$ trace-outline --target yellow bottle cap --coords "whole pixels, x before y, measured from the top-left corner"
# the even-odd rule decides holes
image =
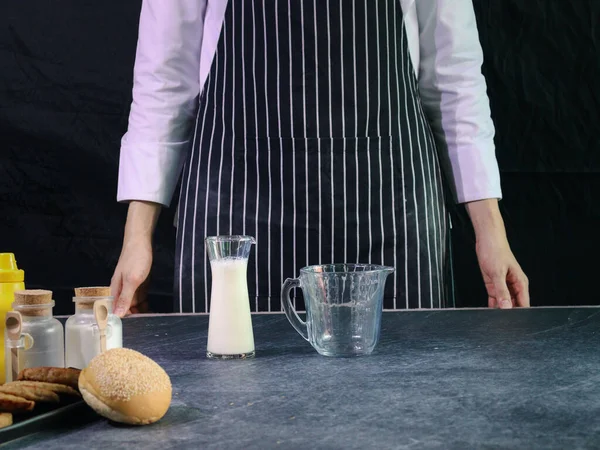
[[[15,257],[13,253],[0,253],[0,283],[20,282],[24,282],[24,271],[18,269]]]

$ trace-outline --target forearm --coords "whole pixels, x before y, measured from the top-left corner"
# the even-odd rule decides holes
[[[503,219],[499,207],[497,199],[486,199],[464,203],[474,229],[477,241],[489,236],[506,237],[506,233]]]
[[[132,201],[129,205],[124,235],[124,244],[141,240],[151,241],[162,206],[157,203],[138,201]]]

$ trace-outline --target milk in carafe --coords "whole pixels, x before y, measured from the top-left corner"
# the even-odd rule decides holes
[[[211,354],[226,355],[250,354],[254,352],[254,341],[249,302],[247,283],[247,260],[241,259],[224,259],[211,262],[212,282],[208,340],[207,349]]]
[[[246,236],[218,236],[207,238],[206,242],[211,266],[212,281],[207,349],[207,357],[212,358],[229,359],[254,357],[255,349],[247,283],[247,276],[248,258],[254,238]]]

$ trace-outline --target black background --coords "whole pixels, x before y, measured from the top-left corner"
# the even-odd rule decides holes
[[[119,254],[126,207],[116,203],[117,170],[120,139],[127,127],[140,1],[29,0],[0,2],[0,251],[13,251],[26,272],[27,287],[53,289],[57,303],[56,314],[72,313],[71,295],[73,286],[108,284]],[[474,0],[485,57],[484,69],[497,131],[497,153],[502,173],[504,199],[501,204],[513,250],[530,278],[533,305],[597,304],[598,255],[600,250],[600,176],[600,2],[593,0],[552,1],[548,0]],[[486,299],[475,257],[473,233],[461,206],[453,211],[454,266],[457,306],[485,306]],[[171,310],[174,247],[173,208],[163,212],[156,235],[155,263],[149,291],[153,311]]]

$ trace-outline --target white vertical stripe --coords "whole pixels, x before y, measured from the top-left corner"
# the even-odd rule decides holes
[[[293,258],[294,276],[298,276],[297,269],[297,218],[296,185],[296,151],[294,129],[294,120],[293,113],[294,109],[293,104],[293,90],[292,75],[293,71],[292,56],[291,9],[291,0],[288,0],[288,19],[289,41],[289,57],[290,79],[289,94],[290,92],[290,127],[291,131],[290,133],[292,148],[292,172],[293,196],[294,200],[293,205]],[[294,294],[293,304],[296,308],[296,297]]]
[[[419,149],[419,157],[421,168],[421,172],[423,191],[423,207],[425,214],[425,225],[426,243],[428,258],[429,288],[430,296],[430,308],[433,308],[432,259],[429,232],[429,200],[427,190],[429,184],[425,174],[425,166],[423,156],[424,153],[428,153],[427,142],[421,142],[421,131],[425,137],[425,124],[422,122],[419,107],[417,100],[417,94],[418,90],[415,82],[415,78],[409,63],[410,59],[410,55],[406,55],[409,57],[404,58],[406,65],[405,76],[408,77],[408,81],[410,88],[407,92],[411,98],[414,113],[413,122],[416,126],[417,131],[416,135],[417,139],[417,145]],[[419,286],[421,286],[421,279],[419,279]],[[420,236],[417,238],[420,240]]]
[[[198,155],[198,161],[196,169],[195,190],[194,198],[193,202],[194,208],[192,228],[192,243],[191,266],[191,281],[190,279],[192,295],[192,312],[195,312],[195,267],[196,259],[195,252],[196,230],[197,211],[198,201],[199,178],[199,173],[201,165],[200,161],[202,154],[202,148],[201,150],[203,139],[207,113],[208,108],[204,108],[204,112],[202,122],[202,127],[200,137]],[[208,92],[212,83],[212,78],[209,73],[207,80],[207,90]],[[206,287],[206,249],[204,253],[205,258],[204,263],[205,268],[204,273],[204,283]],[[208,312],[207,305],[207,299],[205,296],[205,312]],[[205,100],[208,101],[207,96],[205,96]]]
[[[413,100],[415,116],[415,121],[418,125],[417,142],[419,149],[419,154],[421,165],[421,169],[423,184],[423,208],[425,212],[425,223],[426,243],[428,258],[429,287],[430,297],[430,308],[433,308],[433,292],[432,269],[432,259],[429,232],[429,228],[430,224],[429,219],[429,208],[430,202],[428,196],[427,188],[430,183],[427,179],[425,173],[425,166],[423,158],[423,154],[428,152],[427,144],[425,142],[421,145],[421,135],[420,131],[426,131],[421,127],[422,123],[419,119],[419,114],[415,97],[413,94]]]
[[[236,112],[235,107],[236,95],[235,91],[236,81],[236,75],[235,71],[236,63],[236,59],[235,50],[236,46],[235,37],[235,21],[232,27],[231,26],[232,40],[231,46],[232,58],[232,112],[231,116],[232,124],[231,132],[232,146],[231,158],[232,162],[230,192],[230,206],[229,215],[230,225],[229,234],[233,235],[233,210],[234,188],[235,162],[235,122]],[[232,10],[232,15],[235,19],[235,2],[232,2],[231,6]],[[225,129],[223,131],[225,134]]]
[[[321,264],[322,252],[322,186],[321,153],[321,142],[320,125],[319,106],[320,102],[319,95],[319,72],[318,68],[319,62],[318,48],[317,19],[317,1],[314,0],[313,4],[314,8],[314,20],[315,60],[315,98],[316,120],[317,146],[318,168],[318,184],[319,198],[318,231],[318,264]]]
[[[370,83],[369,76],[370,70],[366,70],[366,110],[365,131],[366,143],[368,183],[368,233],[369,241],[368,262],[372,263],[372,186],[371,163],[369,131],[370,111]],[[370,68],[369,63],[368,29],[368,6],[373,4],[365,1],[365,66]],[[377,10],[377,6],[373,9]]]
[[[354,87],[354,99],[355,121],[355,138],[358,138],[358,122],[357,99],[357,71],[356,48],[356,8],[355,1],[353,0],[353,45]],[[359,200],[359,168],[358,153],[355,139],[354,151],[355,155],[356,187],[356,197],[357,201],[356,216],[357,229],[356,242],[356,262],[359,263],[360,253],[360,233],[359,206],[358,208]]]
[[[276,35],[277,63],[277,107],[278,127],[280,162],[280,190],[281,194],[280,213],[280,268],[281,272],[280,281],[280,286],[282,286],[285,278],[284,269],[284,254],[283,250],[284,244],[284,237],[283,226],[284,222],[283,218],[284,212],[284,197],[283,166],[283,145],[282,138],[283,132],[281,124],[281,101],[280,78],[280,60],[279,37],[279,25],[278,21],[279,11],[278,9],[279,1],[275,1],[275,24],[277,31]],[[280,309],[283,310],[283,299],[280,300]]]
[[[432,183],[432,192],[434,192],[435,200],[435,207],[434,209],[436,213],[434,219],[435,226],[437,227],[436,240],[436,262],[437,274],[438,302],[440,307],[442,307],[442,276],[441,276],[443,269],[443,254],[442,249],[444,245],[443,241],[441,239],[441,216],[443,207],[440,203],[444,201],[440,196],[438,183],[436,173],[436,160],[435,156],[436,148],[431,132],[428,126],[428,134],[431,147],[435,153],[432,156],[431,167],[432,173],[431,177]]]
[[[221,201],[222,174],[224,153],[225,153],[224,143],[225,139],[225,109],[221,108],[222,119],[221,142],[219,171],[218,180],[218,192],[217,196],[218,200],[217,204],[216,229],[216,234],[220,236],[220,223]],[[223,92],[227,92],[227,87],[226,83],[227,77],[227,40],[226,21],[223,24],[223,39],[225,56],[223,59]]]
[[[405,299],[406,307],[408,310],[409,304],[408,261],[408,246],[407,223],[407,215],[406,211],[407,205],[404,163],[404,153],[405,149],[401,145],[401,154],[400,156],[401,168],[403,202],[404,226],[404,234],[405,278]],[[397,13],[396,6],[397,2],[393,0],[394,20],[394,46],[395,68],[397,89],[396,90],[397,94],[401,93],[398,74],[399,69],[398,60],[398,52],[397,45],[398,41],[397,36]],[[402,129],[400,119],[400,113],[401,107],[399,97],[397,98],[398,112],[398,131],[400,135],[400,141],[402,144]]]
[[[216,122],[216,106],[213,111],[212,129],[209,144],[209,150],[207,166],[205,202],[204,227],[205,236],[207,234],[208,218],[208,207],[210,195],[210,189],[209,189],[211,177],[211,162],[213,150],[213,144]],[[204,279],[205,301],[205,312],[208,312],[208,285],[207,281],[208,277],[207,266],[207,249],[205,244],[204,247]],[[215,72],[214,95],[214,102],[216,105],[217,97],[217,89],[219,78],[218,67],[219,69],[218,58],[215,58]],[[194,216],[193,241],[192,252],[195,251],[196,225],[196,212]],[[198,189],[199,179],[199,175],[201,164],[198,164],[197,183],[196,189]],[[220,198],[216,198],[217,203],[220,203]],[[194,306],[193,312],[195,312],[195,308]]]
[[[434,173],[437,210],[437,219],[439,250],[438,286],[440,299],[440,306],[442,306],[442,299],[445,295],[445,283],[446,273],[445,271],[447,258],[446,257],[447,243],[446,239],[447,227],[446,218],[448,217],[445,205],[445,201],[439,159],[435,139],[429,123],[427,123],[428,134],[431,144],[430,144],[434,150],[432,157],[432,166]]]
[[[438,267],[438,278],[437,282],[440,307],[442,306],[442,301],[444,285],[443,281],[444,265],[444,249],[446,245],[442,235],[443,231],[442,218],[445,212],[444,203],[443,192],[441,192],[441,183],[439,167],[439,161],[437,155],[437,150],[435,141],[429,123],[427,123],[428,136],[433,153],[432,156],[432,171],[433,173],[431,178],[433,186],[435,189],[435,197],[437,216],[437,238],[438,252],[439,256]]]
[[[192,142],[192,146],[190,150],[190,157],[188,165],[188,174],[185,192],[185,198],[183,212],[183,221],[178,224],[177,233],[181,233],[180,260],[179,265],[179,272],[178,276],[179,280],[179,312],[183,314],[183,291],[182,293],[183,285],[183,257],[185,245],[187,211],[189,194],[190,182],[192,172],[193,160],[195,153],[196,140],[201,109],[200,102],[202,97],[201,95],[196,116],[194,136]],[[198,149],[198,159],[200,156],[200,149]]]
[[[181,207],[181,199],[184,195],[183,190],[183,181],[180,188],[180,192],[176,212],[176,217],[175,221],[176,225],[176,246],[179,241],[180,233],[182,237],[182,240],[185,233],[182,230],[182,225],[180,221]],[[178,301],[179,299],[179,313],[182,313],[182,295],[181,291],[182,277],[181,265],[175,269],[179,272],[175,274],[175,280],[178,280],[179,284]],[[181,260],[181,255],[180,256],[180,262]],[[185,169],[183,171],[185,174]],[[174,307],[175,310],[175,304]]]
[[[269,123],[269,113],[267,93],[268,78],[267,61],[268,50],[267,47],[267,26],[265,8],[263,7],[263,13],[264,47],[264,91],[266,114],[266,124],[267,145],[268,157],[268,171],[269,175],[268,179],[269,185],[268,216],[268,240],[267,244],[268,252],[267,258],[268,282],[268,311],[271,312],[271,298],[272,294],[271,289],[271,244],[272,196],[271,156],[271,147],[270,143],[271,139]],[[276,35],[276,40],[278,40],[278,35]],[[257,208],[257,215],[258,213],[258,206]],[[256,265],[258,266],[258,261]]]
[[[447,305],[449,300],[454,300],[454,284],[452,266],[452,254],[451,249],[452,243],[450,239],[452,239],[452,221],[449,213],[444,207],[442,210],[443,214],[440,220],[444,219],[440,228],[440,234],[442,253],[441,261],[442,261],[442,295],[446,301],[445,304]],[[444,194],[442,189],[442,199]],[[456,306],[453,301],[452,306]]]
[[[378,100],[377,117],[377,131],[379,151],[379,190],[380,212],[381,249],[381,265],[385,264],[384,254],[385,242],[384,215],[383,204],[383,174],[382,151],[381,120],[381,110],[382,106],[381,97],[381,74],[379,69],[377,72],[377,96]],[[377,57],[378,65],[381,60],[380,43],[379,10],[377,10],[376,20],[377,52]],[[387,13],[387,0],[386,1],[384,7]],[[391,116],[389,109],[387,114]]]
[[[348,221],[347,190],[347,169],[346,152],[347,148],[346,123],[345,94],[345,80],[344,57],[344,44],[343,21],[343,17],[341,5],[340,6],[340,40],[341,72],[340,76],[341,80],[341,90],[342,94],[341,107],[342,133],[343,143],[343,190],[344,212],[344,258],[343,262],[347,263],[348,235]]]
[[[423,112],[422,107],[418,95],[413,95],[412,100],[415,110],[415,114],[419,124],[419,129],[423,130],[426,150],[427,169],[429,174],[429,183],[426,182],[425,170],[423,160],[423,150],[421,149],[420,154],[422,171],[422,175],[424,183],[424,200],[426,224],[429,271],[429,281],[431,296],[430,303],[433,308],[433,294],[432,263],[429,229],[430,224],[429,215],[429,205],[427,187],[429,186],[431,197],[435,204],[432,213],[433,226],[436,227],[436,216],[435,212],[437,209],[438,215],[437,219],[439,225],[440,215],[440,200],[438,196],[438,184],[437,179],[434,181],[436,169],[437,154],[435,152],[435,146],[430,127]],[[442,287],[439,274],[441,274],[441,256],[438,258],[442,244],[440,237],[440,241],[434,240],[434,251],[438,276],[437,282],[439,301],[441,306]],[[412,76],[412,72],[406,72],[410,77],[409,79],[412,86],[413,92],[417,93],[418,89],[416,77]],[[434,151],[431,163],[429,156],[430,149]],[[421,146],[420,133],[417,137],[420,148]],[[438,225],[438,234],[441,234],[441,226]],[[434,184],[436,193],[434,199]]]
[[[451,270],[448,272],[444,272],[444,281],[443,286],[445,286],[447,282],[451,289],[449,293],[452,297],[447,300],[452,300],[453,307],[455,307],[454,298],[454,281],[453,276],[454,272],[452,269],[453,262],[452,259],[453,254],[452,249],[452,229],[453,227],[451,217],[449,211],[444,211],[444,225],[443,232],[444,242],[450,252],[448,256],[448,261]],[[448,273],[451,279],[446,280],[445,274]],[[437,173],[441,178],[441,171]]]
[[[243,218],[242,233],[246,235],[247,191],[248,175],[248,154],[246,141],[247,135],[247,105],[246,82],[246,67],[245,44],[246,40],[245,31],[245,18],[244,7],[246,2],[242,0],[241,26],[242,42],[241,51],[242,71],[243,101],[244,131],[243,135],[244,143],[244,178],[243,211]]]
[[[411,118],[408,114],[408,103],[409,89],[407,79],[408,68],[406,67],[407,63],[406,62],[409,55],[406,54],[407,48],[405,41],[405,33],[402,29],[401,38],[401,47],[402,55],[401,60],[403,81],[405,97],[405,108],[406,120],[409,137],[410,156],[413,192],[414,210],[416,234],[416,247],[418,291],[418,307],[421,308],[421,276],[420,251],[419,211],[416,184],[416,174],[414,160],[414,153],[412,133],[409,125],[412,123]]]
[[[304,150],[305,156],[305,165],[304,169],[305,173],[305,183],[306,209],[305,213],[306,215],[305,219],[306,239],[305,247],[306,255],[306,266],[310,265],[309,264],[309,203],[308,180],[308,153],[307,149],[308,145],[307,132],[307,120],[306,97],[306,66],[305,47],[304,24],[304,2],[300,1],[301,9],[301,24],[302,46],[302,65],[303,87],[303,108],[304,130],[304,140],[305,146]]]
[[[256,183],[255,228],[255,235],[256,247],[260,248],[258,228],[259,203],[260,183],[259,156],[258,139],[255,139],[256,174],[257,178]],[[253,29],[252,52],[252,73],[256,74],[256,20],[255,3],[253,0],[252,5],[252,23]],[[256,252],[255,263],[255,280],[256,284],[255,301],[255,311],[258,312],[259,282],[259,258]],[[258,124],[257,94],[256,77],[253,75],[254,101],[255,133],[257,137],[259,135]]]
[[[440,305],[444,296],[445,288],[445,271],[447,259],[446,255],[447,251],[446,233],[447,233],[445,218],[447,212],[445,206],[445,199],[443,190],[443,186],[441,178],[441,172],[436,150],[435,156],[436,162],[436,192],[439,198],[438,205],[438,229],[440,252],[440,274],[439,279]],[[431,135],[431,139],[434,146],[435,144],[432,132]]]
[[[327,60],[328,66],[329,114],[329,135],[332,139],[330,141],[330,165],[331,211],[332,222],[331,225],[331,263],[335,263],[335,219],[334,172],[334,154],[333,125],[332,102],[332,85],[331,62],[331,27],[330,4],[328,0],[327,5],[327,28],[328,50],[328,56]]]
[[[427,234],[427,241],[429,260],[429,265],[431,308],[434,308],[434,300],[432,266],[429,230],[429,221],[427,213],[430,204],[432,204],[431,212],[432,218],[432,224],[435,230],[437,227],[437,217],[436,211],[439,211],[439,199],[437,196],[437,189],[434,195],[434,186],[438,186],[435,177],[435,158],[433,154],[430,159],[430,152],[435,152],[435,146],[431,138],[431,132],[418,95],[414,95],[413,100],[415,104],[415,110],[420,120],[421,126],[424,136],[425,155],[429,182],[425,184],[424,192],[426,212]],[[440,274],[440,264],[438,256],[439,248],[437,239],[433,239],[433,243],[436,273]],[[416,77],[411,77],[413,90],[416,94],[418,90]],[[440,295],[440,276],[436,276],[437,280],[438,295]],[[428,186],[431,201],[430,203],[427,198],[427,190]],[[422,154],[421,159],[423,160]]]
[[[430,151],[435,151],[435,147],[431,141],[429,127],[425,125],[426,119],[423,114],[424,130],[429,149],[426,154],[428,170],[430,194],[432,201],[432,222],[435,229],[433,242],[436,274],[438,274],[436,283],[438,296],[440,296],[440,279],[439,275],[441,270],[439,253],[440,251],[440,244],[436,236],[437,236],[439,229],[439,199],[436,186],[437,182],[435,179],[435,159],[433,156],[429,156]],[[433,302],[433,290],[432,293],[432,308],[434,307]],[[439,298],[438,303],[441,307],[441,298]]]
[[[393,231],[393,258],[394,269],[397,265],[397,238],[396,217],[395,194],[395,167],[394,156],[395,146],[390,138],[390,168],[392,188],[392,209]],[[386,14],[386,32],[387,66],[388,105],[389,129],[389,134],[393,136],[392,125],[393,110],[391,100],[391,85],[392,81],[390,69],[390,60],[391,58],[389,44],[389,14]],[[397,281],[399,277],[396,271],[393,276],[394,282],[394,298],[393,305],[394,309],[397,309]],[[391,0],[395,2],[397,0]]]

